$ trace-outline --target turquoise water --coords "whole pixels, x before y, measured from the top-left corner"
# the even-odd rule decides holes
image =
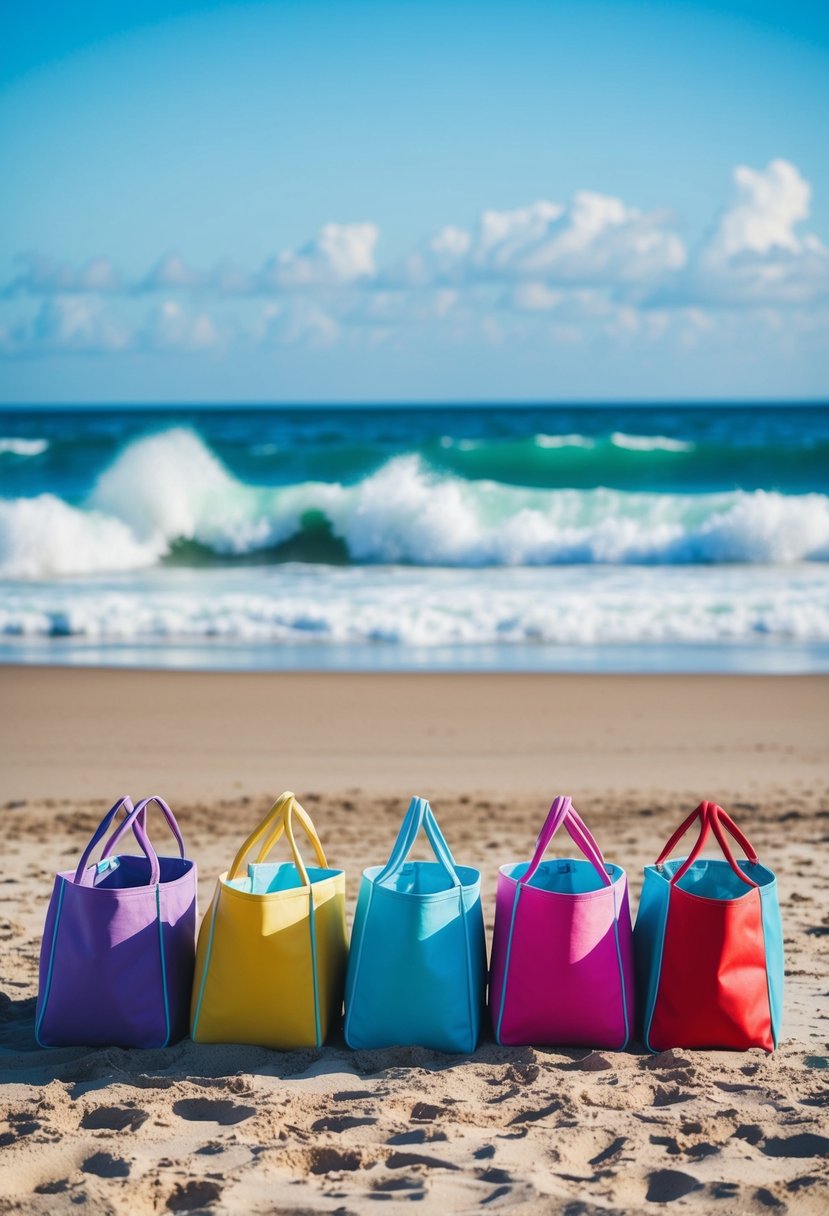
[[[204,409],[0,411],[0,658],[7,660],[202,666],[502,667],[583,670],[825,670],[829,645],[829,408],[780,406],[371,409]]]

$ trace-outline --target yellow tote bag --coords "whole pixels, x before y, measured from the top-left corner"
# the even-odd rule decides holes
[[[330,869],[311,819],[289,791],[282,795],[241,847],[229,871],[220,875],[212,902],[199,932],[191,1012],[191,1035],[195,1041],[248,1043],[282,1049],[322,1045],[341,1014],[347,947],[345,920],[345,879],[343,871]],[[305,867],[293,833],[298,822],[312,845],[318,865]],[[294,861],[280,864],[265,863],[269,854],[284,832]],[[261,843],[256,862],[244,866],[249,853]]]

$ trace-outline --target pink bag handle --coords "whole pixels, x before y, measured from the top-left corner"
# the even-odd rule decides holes
[[[178,847],[180,858],[185,859],[185,847],[182,834],[172,811],[167,802],[158,796],[151,796],[143,799],[135,808],[136,819],[140,822],[142,829],[146,832],[147,807],[154,801],[162,812]],[[127,815],[111,835],[105,845],[102,854],[102,859],[109,857],[118,842],[127,830]]]
[[[116,802],[100,823],[83,853],[74,876],[74,881],[78,886],[93,886],[94,868],[87,865],[94,849],[109,829],[117,813],[123,808],[126,813],[121,826],[122,831],[131,827],[135,838],[150,865],[150,886],[158,884],[160,873],[158,858],[138,817],[138,808],[134,807],[129,796],[124,796]]]
[[[528,884],[536,872],[551,841],[562,824],[565,826],[571,838],[602,879],[604,886],[612,886],[612,880],[607,872],[603,856],[596,841],[573,806],[570,796],[558,796],[553,802],[544,825],[539,835],[535,852],[528,868],[519,881],[523,885]]]
[[[715,803],[704,801],[680,824],[663,849],[656,861],[657,868],[662,865],[695,820],[700,819],[700,830],[696,841],[689,855],[670,879],[670,885],[675,885],[691,867],[699,856],[707,840],[709,832],[713,832],[725,858],[734,872],[746,885],[756,888],[758,884],[742,871],[735,860],[722,829],[723,825],[742,848],[751,864],[757,864],[757,854],[746,837],[725,812]]]

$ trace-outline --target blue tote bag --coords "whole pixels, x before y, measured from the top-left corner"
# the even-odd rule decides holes
[[[418,1045],[447,1052],[472,1052],[477,1045],[486,981],[486,954],[479,870],[456,864],[426,799],[413,798],[386,866],[368,867],[362,877],[350,949],[345,996],[345,1037],[349,1047],[362,1049],[402,1045]],[[436,862],[407,861],[421,827],[426,831]]]

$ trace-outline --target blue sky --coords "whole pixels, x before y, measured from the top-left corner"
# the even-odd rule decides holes
[[[829,5],[765,4],[350,3],[190,4],[31,3],[4,11],[0,57],[0,393],[5,401],[365,400],[817,397],[829,393]]]

